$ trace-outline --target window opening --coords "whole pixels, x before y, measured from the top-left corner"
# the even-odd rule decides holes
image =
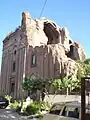
[[[73,43],[71,42],[73,41],[69,40],[69,44]]]
[[[31,64],[32,66],[36,65],[36,56],[37,55],[33,54],[31,60]]]
[[[14,55],[16,55],[16,49],[14,52]]]
[[[13,63],[13,72],[15,72],[16,67],[16,63],[14,61]]]
[[[79,108],[70,107],[66,107],[66,105],[62,113],[62,116],[65,116],[75,118],[79,118]]]
[[[74,48],[71,44],[70,49],[70,51],[73,55]]]
[[[11,92],[14,92],[15,84],[16,83],[11,83]]]

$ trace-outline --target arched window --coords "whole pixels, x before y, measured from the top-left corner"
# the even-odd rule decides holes
[[[32,54],[31,59],[31,66],[35,66],[36,64],[36,55],[34,54]]]
[[[16,83],[11,83],[11,92],[14,92],[15,84]]]
[[[16,49],[14,52],[14,55],[16,55]]]
[[[12,71],[15,72],[16,66],[16,62],[15,61],[13,62]]]

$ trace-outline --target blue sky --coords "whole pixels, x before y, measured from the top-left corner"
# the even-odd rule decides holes
[[[73,40],[76,41],[80,42],[83,46],[87,55],[87,57],[90,57],[90,51],[89,53],[90,43],[90,0],[47,0],[47,3],[43,12],[42,16],[46,17],[55,21],[58,25],[67,27]],[[42,7],[45,1],[46,0],[1,0],[0,3],[0,63],[1,65],[2,47],[2,41],[9,31],[14,31],[15,28],[20,25],[21,19],[21,15],[23,11],[29,11],[32,17],[34,18],[38,18],[40,14]]]

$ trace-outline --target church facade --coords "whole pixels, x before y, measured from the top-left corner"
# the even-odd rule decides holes
[[[84,52],[80,45],[72,40],[70,37],[68,30],[66,28],[62,28],[60,27],[52,21],[45,18],[39,19],[32,19],[28,12],[23,12],[22,15],[21,26],[20,26],[13,32],[12,32],[8,35],[7,35],[3,41],[3,46],[2,63],[1,70],[0,89],[0,95],[11,95],[16,98],[19,98],[26,95],[26,94],[22,89],[22,83],[25,76],[31,76],[36,75],[34,76],[39,76],[43,79],[47,79],[58,78],[66,76],[66,75],[69,76],[77,72],[76,64],[75,60],[84,59],[86,57]]]

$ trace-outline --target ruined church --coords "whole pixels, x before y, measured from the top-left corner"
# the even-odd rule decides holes
[[[28,12],[24,12],[23,11],[22,16],[21,24],[15,31],[8,34],[3,41],[3,45],[2,62],[1,70],[0,89],[0,95],[6,95],[4,94],[12,95],[16,98],[19,98],[23,95],[21,94],[25,95],[25,93],[22,89],[22,82],[24,77],[27,76],[40,76],[44,81],[44,79],[59,78],[66,76],[70,76],[76,73],[77,71],[76,62],[74,61],[79,60],[84,60],[86,57],[85,53],[81,45],[78,43],[72,40],[69,33],[67,28],[58,26],[56,23],[50,20],[45,18],[37,19],[33,19]]]

